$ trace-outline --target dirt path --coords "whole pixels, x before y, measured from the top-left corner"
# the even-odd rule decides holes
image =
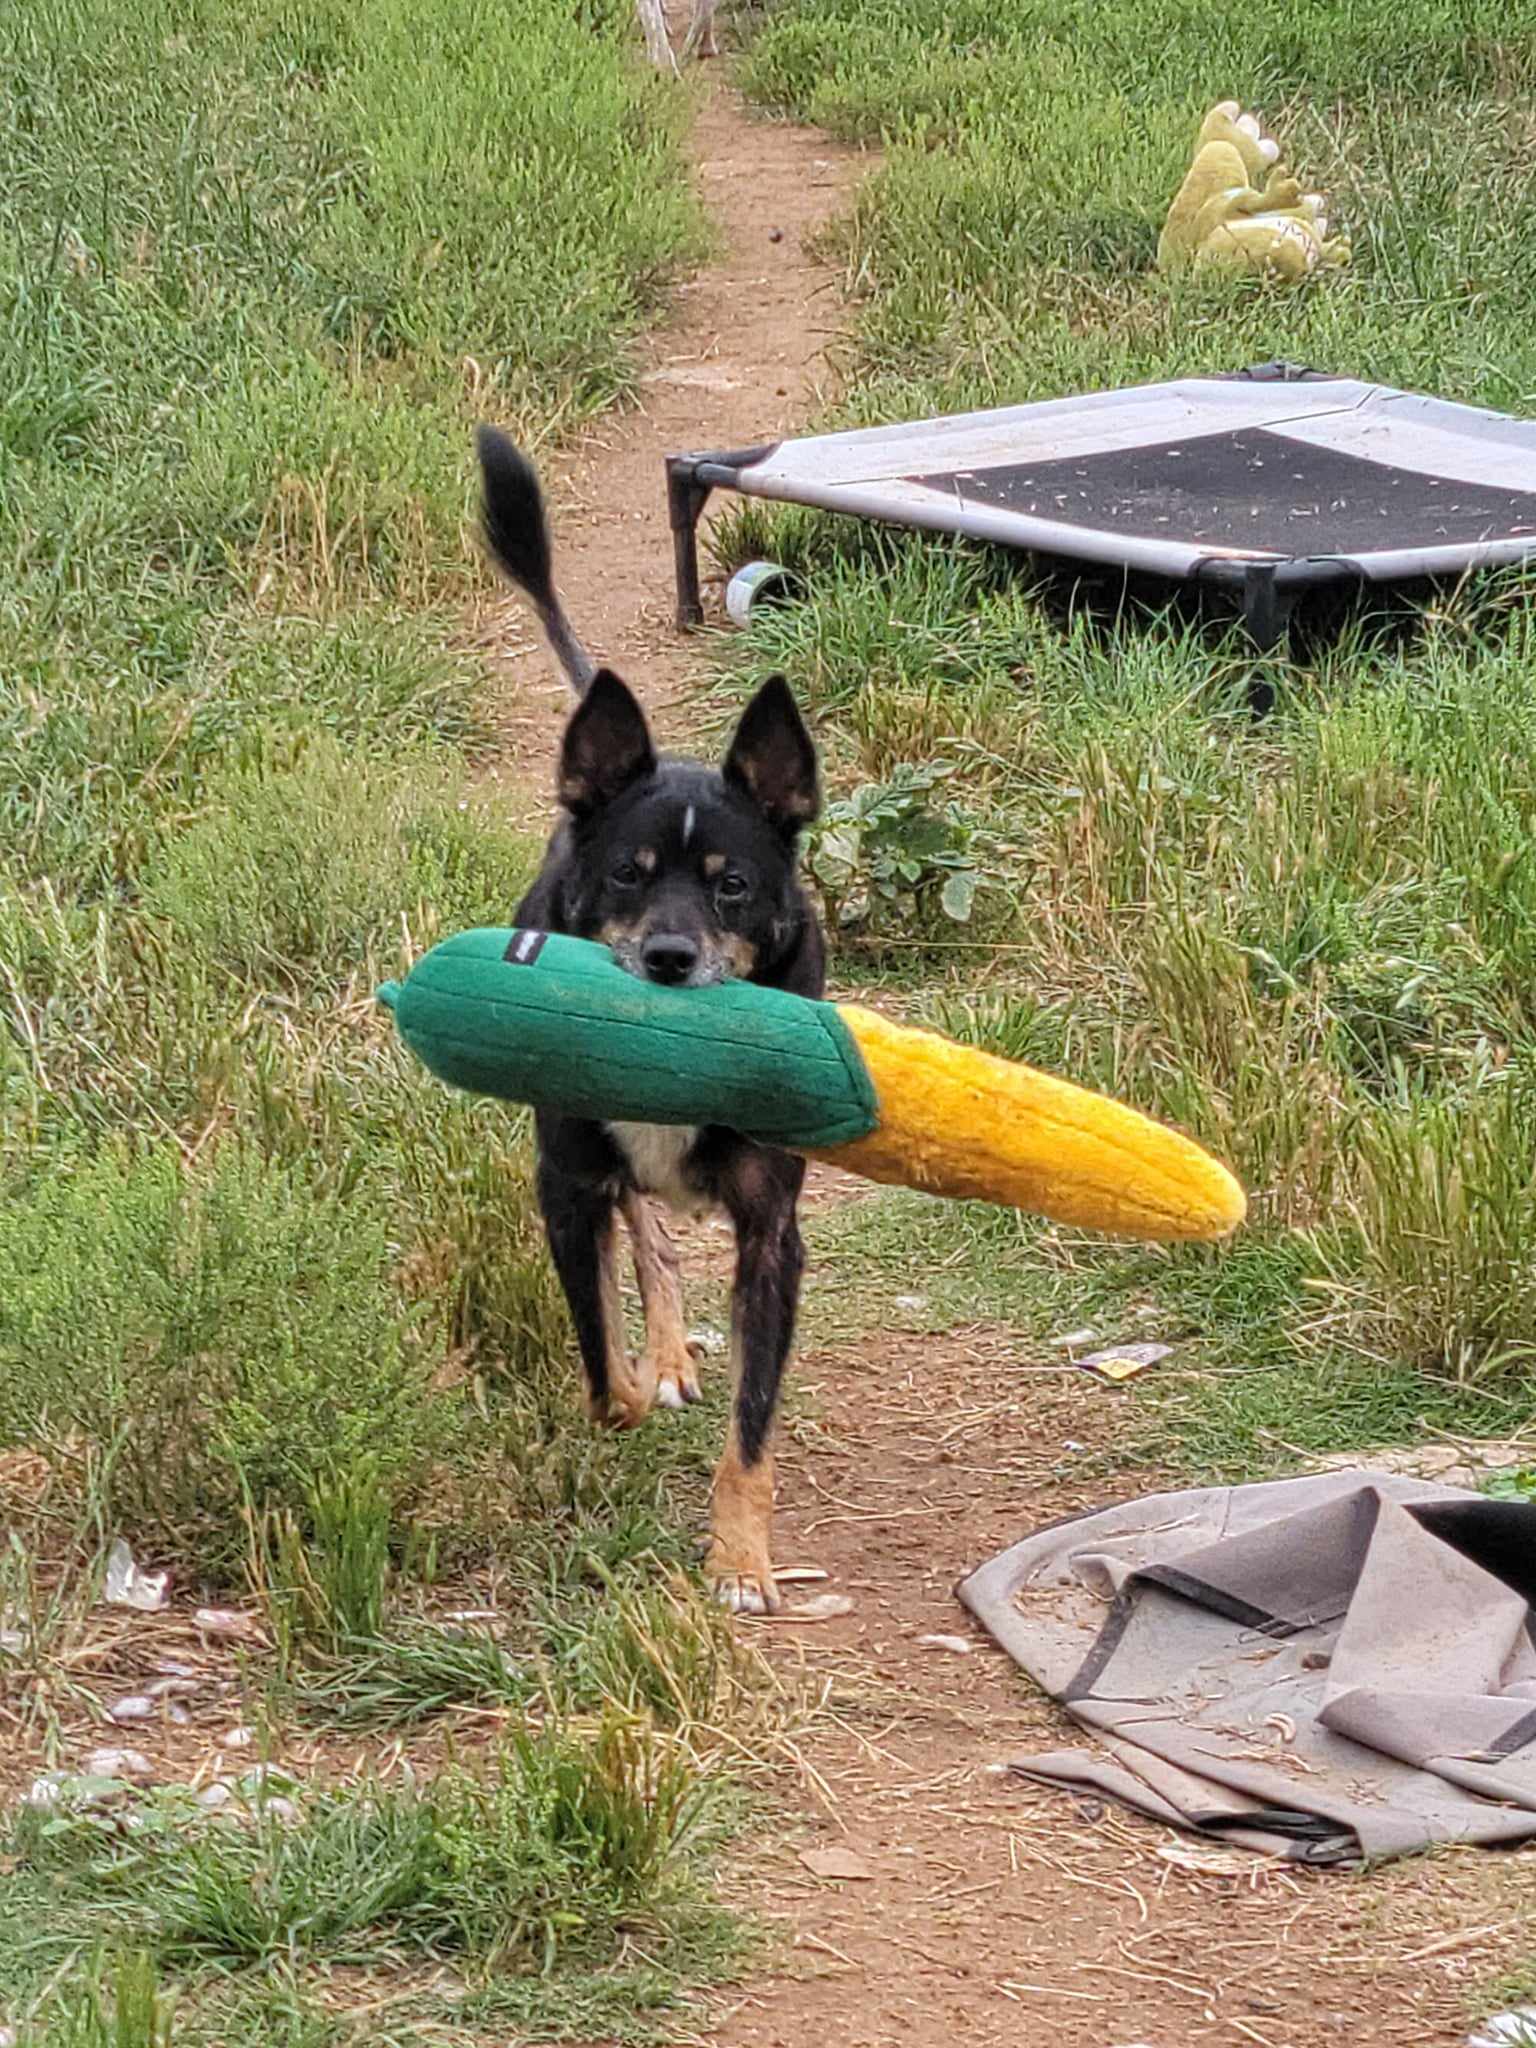
[[[1077,1744],[1076,1732],[970,1624],[951,1589],[966,1571],[1040,1523],[1156,1483],[1156,1474],[1115,1471],[1114,1447],[1129,1396],[1028,1351],[1012,1332],[985,1328],[920,1339],[888,1335],[802,1358],[796,1379],[818,1399],[819,1421],[782,1455],[778,1556],[823,1567],[857,1605],[851,1617],[820,1625],[756,1624],[754,1636],[786,1676],[831,1700],[805,1738],[804,1828],[754,1845],[743,1896],[784,1933],[788,1960],[749,1989],[717,2032],[718,2048],[955,2048],[956,2043],[1062,2048],[1324,2048],[1324,2044],[1448,2048],[1465,2041],[1476,1991],[1530,1951],[1530,1857],[1466,1851],[1398,1863],[1367,1877],[1299,1872],[1249,1855],[1212,1849],[1092,1800],[1074,1800],[999,1774],[1010,1756]],[[837,1844],[864,1860],[867,1879],[818,1880],[800,1860],[802,1851]],[[970,1654],[922,1643],[933,1634],[970,1642]]]
[[[542,464],[555,530],[557,574],[578,630],[595,655],[620,670],[653,715],[663,744],[679,744],[678,690],[697,673],[687,642],[674,630],[672,546],[662,464],[667,453],[750,445],[798,426],[815,412],[827,374],[822,351],[838,331],[837,276],[807,254],[806,241],[838,214],[870,159],[814,131],[754,117],[716,65],[691,73],[698,99],[691,143],[696,179],[718,244],[714,259],[678,292],[673,320],[652,338],[637,407],[603,420],[575,449]],[[569,692],[515,600],[499,602],[484,623],[483,642],[501,686],[499,720],[506,737],[493,777],[545,798]]]
[[[802,1357],[795,1373],[818,1417],[791,1429],[782,1450],[778,1559],[822,1566],[856,1611],[824,1625],[755,1624],[754,1634],[786,1676],[829,1699],[804,1738],[803,1813],[739,1861],[739,1893],[783,1933],[783,1959],[713,2018],[718,2048],[931,2048],[994,2042],[1054,2048],[1315,2048],[1342,2042],[1449,2048],[1465,2039],[1473,1995],[1526,1947],[1519,1922],[1531,1861],[1473,1853],[1426,1858],[1364,1878],[1310,1874],[1204,1847],[1095,1803],[1043,1793],[997,1771],[1009,1756],[1073,1739],[1065,1723],[970,1626],[950,1591],[958,1576],[1035,1524],[1146,1483],[1112,1468],[1123,1400],[1048,1358],[1023,1356],[1013,1333],[985,1329],[920,1339],[887,1334]],[[582,636],[640,689],[665,743],[685,742],[700,662],[671,625],[671,552],[661,458],[685,447],[743,445],[804,424],[828,380],[823,351],[839,320],[834,278],[807,255],[804,241],[840,209],[867,162],[812,131],[754,120],[717,69],[699,75],[694,157],[720,241],[717,257],[679,294],[674,321],[653,340],[638,408],[605,421],[574,451],[546,463],[562,586]],[[544,810],[568,692],[510,599],[482,620],[507,741],[493,773],[526,815]],[[834,1844],[855,1853],[870,1875],[842,1882],[813,1876],[800,1852]],[[719,1271],[720,1239],[691,1232],[684,1266]],[[846,1200],[849,1186],[818,1172],[811,1200]],[[923,1644],[926,1634],[966,1639],[969,1653]]]

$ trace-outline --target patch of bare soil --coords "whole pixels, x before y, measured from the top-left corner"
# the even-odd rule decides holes
[[[677,289],[672,320],[651,340],[636,407],[608,418],[542,470],[555,533],[557,577],[578,630],[597,659],[617,669],[639,694],[668,744],[667,715],[695,669],[673,624],[673,554],[663,471],[666,454],[752,445],[796,429],[816,410],[827,374],[824,352],[838,325],[837,276],[809,253],[807,243],[841,210],[868,159],[815,131],[754,117],[714,66],[693,74],[699,96],[691,143],[696,179],[718,245],[714,261]],[[570,694],[516,599],[506,598],[482,621],[481,642],[491,660],[503,746],[488,779],[505,783],[525,810],[532,795],[543,819],[552,811],[553,761]]]
[[[741,1878],[743,1896],[783,1933],[781,1965],[750,1987],[718,2029],[720,2048],[951,2048],[957,2042],[1144,2048],[1316,2048],[1342,2042],[1447,2048],[1466,2039],[1475,1992],[1531,1946],[1531,1855],[1451,1851],[1363,1874],[1310,1872],[1205,1845],[1101,1803],[1036,1788],[999,1772],[1011,1757],[1084,1740],[974,1626],[951,1591],[968,1570],[1043,1522],[1167,1482],[1144,1469],[1114,1474],[1114,1452],[1136,1392],[1108,1388],[1075,1368],[1035,1361],[1010,1332],[984,1328],[936,1338],[886,1337],[804,1358],[797,1376],[817,1393],[820,1419],[783,1446],[777,1553],[782,1562],[822,1566],[856,1604],[852,1615],[818,1624],[747,1623],[784,1678],[826,1699],[805,1733],[801,1825],[756,1843]],[[810,1869],[829,1848],[853,1859],[846,1877]]]

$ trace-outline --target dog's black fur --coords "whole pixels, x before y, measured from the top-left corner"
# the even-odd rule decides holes
[[[617,675],[594,664],[569,626],[554,585],[548,529],[536,472],[504,436],[486,427],[479,435],[486,540],[495,559],[533,604],[579,699],[563,738],[557,791],[566,815],[516,916],[518,924],[606,942],[629,972],[660,982],[693,986],[738,977],[818,998],[825,975],[823,934],[797,877],[797,841],[820,804],[815,749],[783,677],[769,680],[749,702],[719,769],[657,756],[640,704]],[[738,1250],[733,1317],[737,1382],[731,1447],[717,1479],[713,1572],[742,1605],[774,1604],[765,1510],[746,1511],[765,1525],[742,1554],[741,1514],[721,1505],[721,1487],[760,1503],[772,1495],[768,1449],[782,1372],[793,1335],[804,1258],[795,1212],[805,1170],[801,1160],[712,1125],[681,1134],[646,1131],[555,1115],[540,1115],[538,1189],[553,1258],[567,1296],[595,1413],[609,1411],[611,1341],[602,1273],[613,1243],[616,1209],[628,1191],[659,1195],[678,1207],[723,1207],[734,1225]]]

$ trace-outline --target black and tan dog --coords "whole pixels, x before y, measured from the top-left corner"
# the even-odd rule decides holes
[[[550,539],[538,480],[530,464],[503,435],[486,427],[479,436],[486,539],[498,563],[530,600],[579,699],[563,737],[557,792],[565,814],[516,922],[606,943],[631,974],[688,987],[739,977],[816,998],[824,987],[823,935],[797,878],[797,839],[819,808],[816,753],[784,678],[771,678],[748,703],[720,768],[657,756],[641,706],[618,676],[594,664],[570,626],[553,583]],[[736,1231],[737,1261],[732,1311],[733,1421],[714,1485],[708,1569],[723,1598],[738,1611],[772,1611],[778,1604],[771,1561],[772,1425],[798,1305],[804,1253],[795,1215],[804,1162],[718,1127],[680,1128],[608,1124],[542,1113],[538,1120],[538,1191],[553,1258],[570,1306],[595,1419],[634,1427],[656,1403],[676,1407],[699,1396],[685,1330],[677,1258],[650,1196],[683,1211],[725,1210]],[[630,1234],[646,1324],[645,1352],[635,1361],[626,1346],[617,1275],[617,1220],[622,1215]]]

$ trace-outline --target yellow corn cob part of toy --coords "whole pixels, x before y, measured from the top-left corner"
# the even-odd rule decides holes
[[[877,1182],[911,1186],[937,1195],[1015,1205],[1069,1225],[1160,1241],[1218,1239],[1240,1226],[1246,1214],[1246,1196],[1234,1176],[1190,1139],[1117,1102],[1022,1065],[886,1019],[859,1006],[836,1006],[859,1049],[878,1097],[878,1125],[867,1135],[812,1155]]]

